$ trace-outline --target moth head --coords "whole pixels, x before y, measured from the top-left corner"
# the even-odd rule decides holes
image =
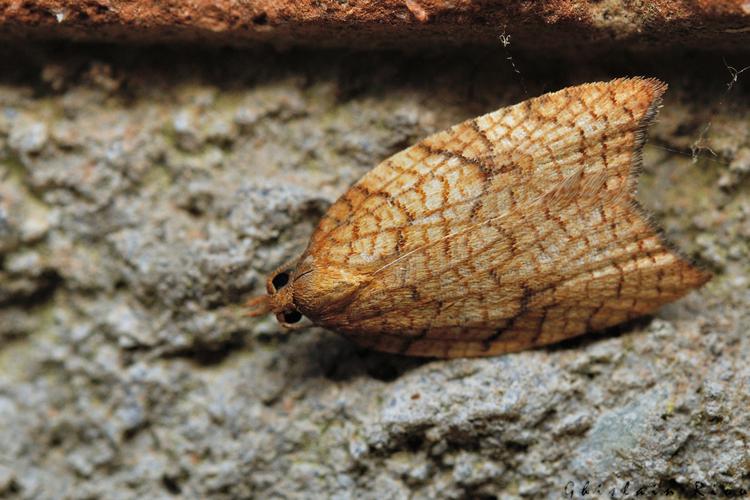
[[[246,305],[252,308],[247,315],[252,317],[260,316],[270,312],[274,313],[279,323],[283,326],[290,329],[304,327],[302,315],[294,304],[293,281],[294,270],[288,267],[281,267],[269,275],[266,281],[266,285],[267,295],[259,296],[251,299]]]
[[[346,306],[355,292],[372,277],[367,274],[361,274],[344,268],[327,266],[319,267],[312,256],[307,255],[294,266],[283,266],[269,275],[266,281],[267,294],[250,300],[247,304],[252,308],[248,314],[251,318],[273,312],[281,326],[292,329],[311,325],[308,318],[317,324],[322,320]]]

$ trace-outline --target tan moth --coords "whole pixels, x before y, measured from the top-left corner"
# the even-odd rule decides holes
[[[632,78],[576,86],[550,93],[471,119],[429,137],[383,161],[355,184],[325,213],[302,256],[293,265],[281,268],[267,278],[267,294],[250,300],[251,316],[274,312],[282,326],[293,327],[304,315],[314,323],[340,333],[359,344],[377,350],[419,356],[451,357],[487,356],[549,344],[650,313],[706,282],[711,277],[667,246],[634,199],[646,129],[658,109],[666,84],[654,79]]]

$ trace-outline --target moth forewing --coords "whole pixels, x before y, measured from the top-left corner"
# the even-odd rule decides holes
[[[271,296],[272,310],[297,309],[314,321],[372,349],[421,356],[453,357],[493,355],[552,343],[593,330],[602,329],[650,312],[703,284],[710,277],[664,243],[634,198],[646,128],[655,115],[666,85],[655,79],[631,78],[569,87],[472,119],[427,138],[383,161],[340,197],[321,220],[293,277],[286,304]]]

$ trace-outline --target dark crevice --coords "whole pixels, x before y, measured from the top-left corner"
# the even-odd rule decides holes
[[[477,500],[495,500],[498,498],[497,496],[485,493],[479,493],[475,491],[479,488],[477,487],[473,487],[471,488],[467,488],[464,492],[466,498]]]
[[[181,486],[176,478],[165,475],[162,478],[162,484],[167,491],[168,492],[173,495],[178,495],[182,493]]]
[[[406,449],[414,453],[420,450],[423,446],[425,442],[425,436],[421,433],[417,433],[407,436],[405,444]]]
[[[304,355],[309,358],[304,362],[312,366],[317,366],[320,374],[329,380],[337,382],[344,382],[361,377],[368,377],[385,382],[392,382],[411,370],[431,361],[430,359],[410,357],[385,353],[367,349],[358,346],[352,341],[338,335],[330,334],[322,337],[305,350]],[[303,333],[305,329],[298,332]]]
[[[505,444],[507,449],[516,453],[517,454],[521,454],[526,453],[529,447],[528,444],[511,441],[507,441]]]
[[[142,430],[145,428],[145,423],[134,427],[126,429],[123,433],[122,438],[124,442],[132,441],[138,434]]]
[[[56,270],[49,269],[42,272],[36,279],[38,285],[31,293],[25,294],[19,294],[8,298],[0,302],[0,307],[15,306],[29,308],[49,301],[57,290],[62,284],[64,280]]]
[[[353,346],[350,351],[344,352],[328,361],[323,368],[324,375],[331,381],[345,381],[364,375],[385,382],[393,382],[409,371],[428,362],[428,359],[420,358],[409,358],[402,356],[368,350]]]
[[[408,357],[372,351],[368,351],[365,360],[366,372],[371,377],[386,382],[394,381],[413,369],[430,362],[431,360],[427,358],[420,358]]]
[[[367,372],[371,377],[382,381],[389,382],[398,379],[402,372],[396,364],[386,362],[367,366]]]
[[[227,341],[217,344],[204,344],[199,342],[187,348],[166,353],[162,357],[166,359],[182,358],[190,360],[201,366],[205,367],[218,365],[235,352],[243,349],[246,345],[247,333],[238,331],[232,333]]]

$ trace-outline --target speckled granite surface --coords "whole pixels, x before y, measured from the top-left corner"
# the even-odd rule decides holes
[[[3,53],[0,77],[0,422],[0,496],[12,498],[379,498],[580,497],[583,487],[629,499],[640,486],[690,496],[699,481],[705,488],[750,489],[750,317],[750,183],[750,106],[743,74],[734,85],[723,59],[741,69],[742,56],[666,54],[661,59],[605,58],[580,67],[516,56],[517,75],[502,52],[407,56],[390,53],[184,51],[180,49],[47,46]],[[717,274],[710,284],[648,320],[552,348],[481,360],[425,361],[367,352],[319,328],[282,335],[272,318],[260,321],[242,317],[242,301],[262,288],[262,275],[302,249],[320,214],[350,184],[380,160],[425,135],[467,118],[548,90],[624,74],[658,76],[671,86],[647,147],[640,200],[650,208],[675,243]]]

